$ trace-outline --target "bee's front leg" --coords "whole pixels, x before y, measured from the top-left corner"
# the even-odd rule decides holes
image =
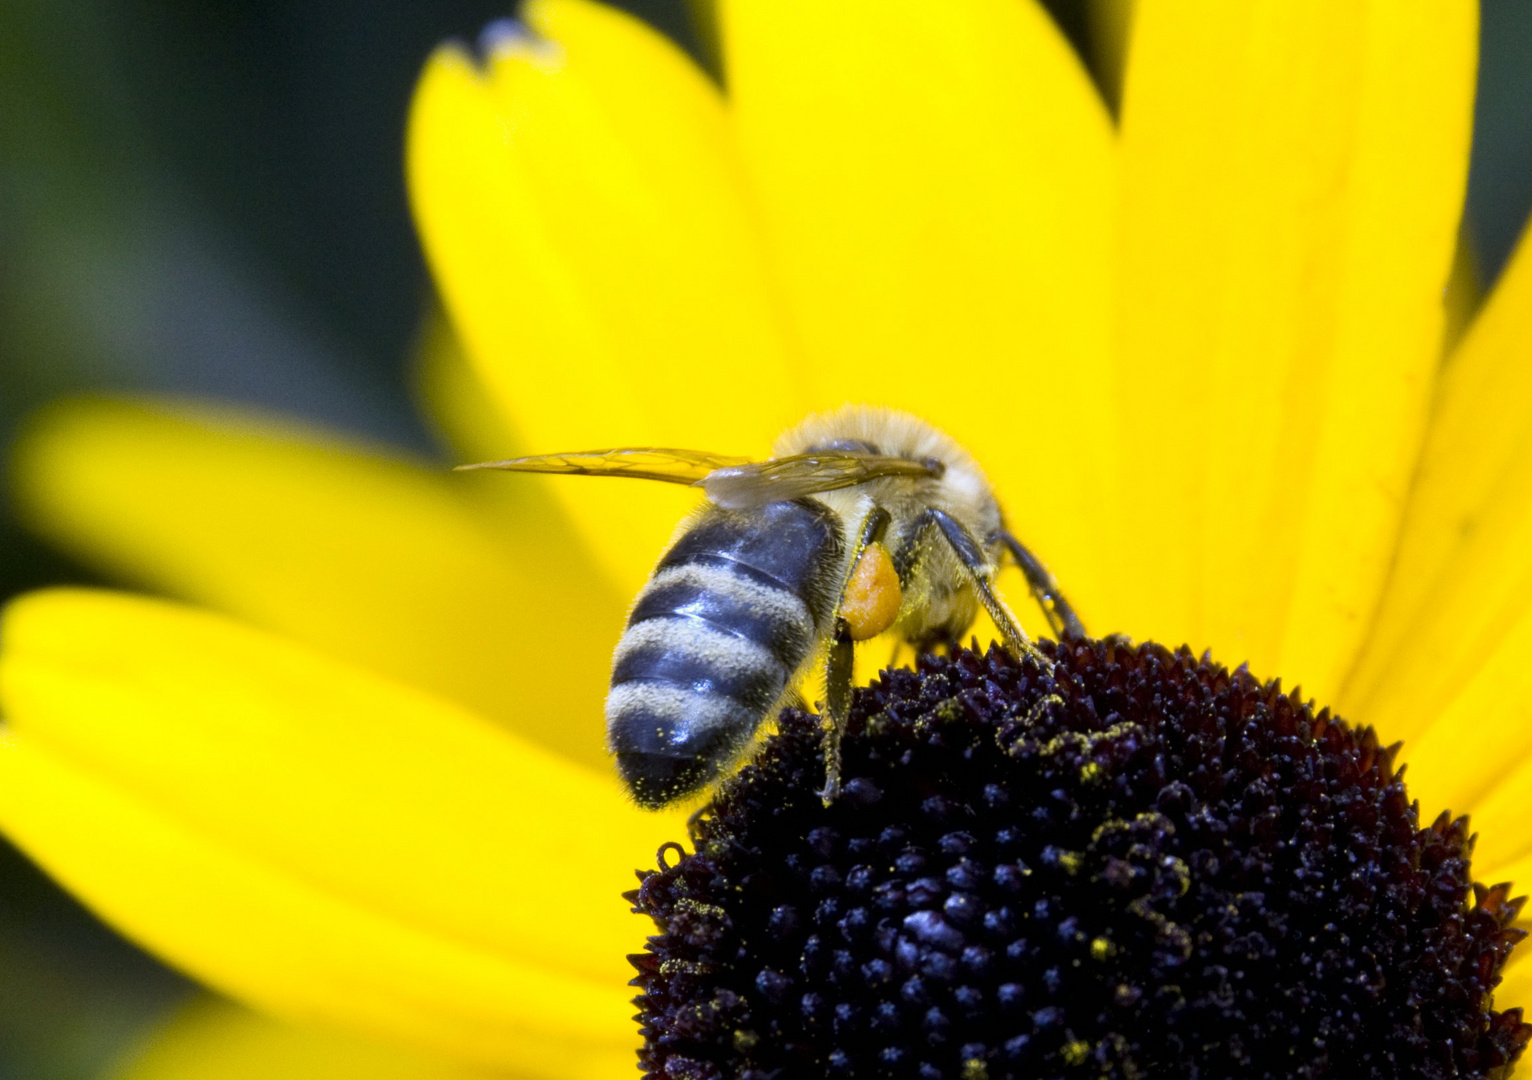
[[[989,563],[978,543],[966,527],[941,509],[929,508],[922,513],[912,534],[917,540],[930,529],[940,535],[965,571],[969,582],[984,608],[1000,631],[1007,649],[1017,658],[1029,655],[1040,656],[1003,600],[994,590],[991,583]]]
[[[840,790],[841,741],[849,718],[851,687],[854,671],[854,645],[849,624],[845,619],[837,618],[835,629],[828,648],[825,673],[824,750],[826,765],[826,783],[820,794],[826,806],[834,801]]]
[[[1056,581],[1044,565],[1009,531],[1003,529],[994,537],[1005,546],[1024,575],[1034,598],[1046,616],[1057,639],[1061,641],[1080,640],[1087,636],[1081,620],[1063,595]]]

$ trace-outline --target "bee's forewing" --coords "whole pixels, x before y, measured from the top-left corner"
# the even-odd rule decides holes
[[[711,501],[725,507],[744,508],[791,500],[816,493],[848,487],[883,477],[929,478],[933,474],[927,465],[907,459],[855,453],[830,451],[807,453],[721,467],[707,474],[701,483]]]
[[[539,455],[457,466],[458,471],[488,469],[521,472],[572,475],[612,476],[654,480],[688,485],[697,483],[718,469],[747,462],[749,458],[681,449],[648,447],[631,447],[557,454]]]

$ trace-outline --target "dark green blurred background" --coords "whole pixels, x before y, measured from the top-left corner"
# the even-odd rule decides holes
[[[0,8],[0,445],[8,444],[19,419],[54,396],[101,388],[190,393],[276,408],[366,436],[432,453],[430,437],[413,409],[406,364],[430,289],[407,215],[401,165],[401,128],[414,77],[432,45],[447,37],[473,38],[484,23],[507,13],[507,0],[272,0],[7,0]],[[192,988],[111,934],[0,841],[0,1080],[96,1077],[137,1031]],[[1492,282],[1532,206],[1532,0],[1486,0],[1467,234],[1481,282]],[[52,582],[90,580],[90,576],[26,537],[0,502],[0,596]],[[633,0],[625,5],[692,47],[684,0]],[[1086,55],[1094,52],[1081,0],[1052,0],[1054,14]]]

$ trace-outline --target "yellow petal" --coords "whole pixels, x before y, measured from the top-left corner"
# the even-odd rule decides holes
[[[1510,782],[1521,764],[1532,760],[1532,666],[1526,661],[1532,645],[1532,610],[1528,612],[1489,652],[1483,664],[1458,689],[1448,705],[1416,738],[1414,731],[1397,731],[1391,717],[1378,717],[1375,722],[1386,742],[1406,736],[1401,761],[1408,765],[1408,781],[1412,796],[1420,799],[1427,819],[1445,809],[1474,815],[1475,827],[1483,826],[1478,856],[1493,857],[1520,842],[1532,850],[1532,830],[1519,823],[1532,818],[1532,786],[1509,789],[1509,805],[1499,787]],[[1512,813],[1502,824],[1484,825],[1484,805],[1496,801]],[[1523,801],[1518,808],[1513,801],[1519,796]]]
[[[998,488],[1016,531],[1045,559],[1088,613],[1106,610],[1095,581],[1107,541],[1097,525],[1107,448],[1107,315],[1114,158],[1110,120],[1077,58],[1042,9],[1030,0],[954,0],[938,5],[868,0],[720,0],[726,79],[741,144],[759,197],[768,241],[812,368],[816,408],[860,401],[902,407],[937,424],[976,454]]]
[[[1488,884],[1511,882],[1515,887],[1512,895],[1522,895],[1532,890],[1532,853],[1513,860],[1496,863],[1480,858],[1476,850],[1473,862],[1472,873],[1475,880]],[[1520,949],[1513,955],[1513,959],[1520,960],[1532,959],[1532,950]],[[1523,999],[1526,1006],[1532,1009],[1532,994]],[[1526,919],[1525,913],[1520,921],[1524,926]]]
[[[631,17],[585,0],[539,0],[524,7],[523,16],[543,38],[501,34],[482,68],[456,47],[439,50],[420,79],[409,124],[408,171],[417,224],[449,313],[484,381],[500,401],[531,452],[556,452],[626,445],[684,446],[729,453],[765,454],[773,436],[805,412],[801,378],[792,373],[748,212],[718,91],[673,45]],[[696,497],[682,489],[607,480],[572,480],[554,487],[626,592],[636,591],[673,528]],[[535,484],[531,479],[499,477],[502,483]]]
[[[1238,3],[1144,0],[1136,6],[1123,109],[1123,227],[1118,277],[1123,468],[1137,481],[1123,484],[1126,531],[1118,586],[1130,605],[1122,630],[1215,648],[1221,657],[1298,681],[1322,698],[1333,694],[1368,625],[1415,457],[1442,333],[1442,304],[1464,188],[1475,58],[1476,6],[1468,0],[1393,1],[1267,0]]]
[[[110,1073],[114,1080],[485,1080],[508,1075],[503,1072],[482,1070],[451,1061],[409,1053],[399,1047],[375,1043],[324,1029],[284,1023],[208,996],[193,1001],[152,1034],[148,1040]]]
[[[480,479],[394,460],[294,426],[223,409],[84,402],[57,408],[39,421],[17,451],[17,491],[24,514],[41,531],[81,557],[135,581],[227,610],[336,656],[454,698],[584,762],[604,767],[601,703],[609,651],[620,632],[623,602],[599,577],[549,500],[525,488],[513,514],[484,515],[474,499],[486,487],[503,499],[511,489]]]
[[[1473,827],[1478,836],[1474,852],[1475,867],[1483,867],[1498,880],[1508,877],[1507,868],[1532,856],[1532,757],[1525,754],[1525,748],[1532,740],[1513,729],[1505,732],[1506,747],[1489,746],[1490,752],[1503,754],[1514,767],[1496,770],[1501,774],[1475,793],[1470,802],[1461,804],[1470,814]],[[1529,709],[1524,703],[1514,719],[1525,727]],[[1532,875],[1523,871],[1516,880],[1523,886],[1532,886]]]
[[[606,1060],[626,1046],[625,960],[646,930],[618,896],[663,839],[685,834],[679,819],[639,813],[609,783],[443,703],[213,615],[157,601],[85,590],[58,590],[26,596],[7,609],[0,666],[0,702],[11,728],[0,751],[0,823],[17,843],[113,924],[209,984],[279,1015],[345,1024],[489,1062],[549,1073],[567,1051]]]
[[[1354,713],[1407,739],[1426,728],[1498,649],[1532,603],[1532,247],[1525,236],[1490,297],[1446,367],[1415,484],[1405,516],[1396,563],[1367,648],[1348,685],[1343,704]]]
[[[1502,1011],[1509,1008],[1521,1008],[1532,1011],[1532,959],[1520,955],[1523,950],[1517,951],[1508,965],[1502,982],[1495,992],[1494,1001],[1494,1008]]]

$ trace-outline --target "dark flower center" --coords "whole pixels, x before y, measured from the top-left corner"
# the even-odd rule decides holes
[[[1113,639],[1042,648],[1053,662],[992,651],[924,659],[917,672],[893,671],[857,694],[843,751],[843,796],[827,808],[818,796],[824,772],[817,718],[790,710],[753,764],[724,786],[691,828],[694,851],[644,874],[629,899],[659,927],[636,964],[645,1075],[668,1080],[815,1080],[820,1077],[1005,1078],[1502,1077],[1532,1035],[1519,1009],[1495,1011],[1491,993],[1519,932],[1509,888],[1471,882],[1467,820],[1443,815],[1422,829],[1392,756],[1374,737],[1249,676],[1183,652]]]

